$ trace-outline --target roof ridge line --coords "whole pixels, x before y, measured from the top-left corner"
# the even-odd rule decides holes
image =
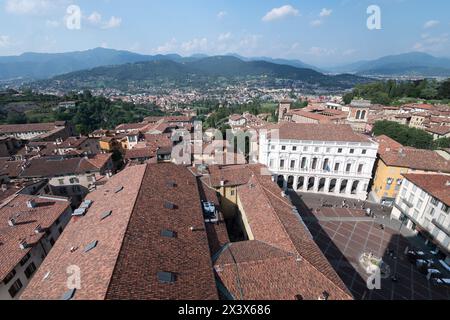
[[[127,225],[124,232],[124,238],[128,230],[131,219],[135,211],[136,206],[139,196],[142,191],[142,187],[144,180],[144,178],[147,172],[149,166],[148,164],[144,165],[146,166],[141,179],[139,186],[139,192],[136,193],[136,196],[134,200],[133,207],[129,216],[127,223]],[[112,279],[116,269],[118,260],[124,244],[124,240],[123,238],[114,263],[114,267],[109,278],[108,283],[104,296],[104,300],[106,300],[109,292],[112,281]]]

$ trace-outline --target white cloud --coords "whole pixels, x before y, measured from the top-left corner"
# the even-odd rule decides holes
[[[206,38],[196,38],[185,42],[181,44],[181,49],[186,53],[205,52],[208,48],[208,39]]]
[[[219,35],[218,40],[219,41],[223,42],[224,41],[230,40],[232,38],[232,34],[229,32],[225,33],[223,33]]]
[[[10,46],[11,43],[10,38],[9,36],[4,35],[0,35],[0,47],[3,48]]]
[[[50,0],[7,0],[5,4],[5,8],[6,12],[13,14],[25,15],[32,14],[39,14],[46,13],[53,5],[58,4],[59,0],[51,2]]]
[[[228,13],[225,11],[221,11],[217,14],[217,18],[219,19],[223,19]]]
[[[429,20],[431,21],[427,21],[424,25],[424,28],[427,29],[433,28],[434,27],[440,24],[440,22],[436,20]]]
[[[311,21],[311,26],[316,27],[320,26],[321,24],[322,26],[322,20],[319,19]]]
[[[171,40],[167,42],[162,45],[159,46],[153,51],[158,54],[171,53],[175,52],[178,48],[178,44],[176,39],[174,38],[171,39]]]
[[[105,23],[102,27],[104,29],[108,29],[120,27],[122,22],[122,19],[118,17],[112,16],[109,20],[109,21]]]
[[[440,35],[434,36],[432,36],[428,34],[422,34],[421,37],[421,41],[418,42],[413,45],[413,49],[418,51],[433,52],[439,52],[448,51],[449,41],[449,33],[445,33]]]
[[[262,19],[264,22],[268,22],[276,20],[282,19],[289,16],[299,16],[300,14],[299,10],[296,9],[290,5],[284,5],[284,6],[277,8],[275,8],[268,12]]]
[[[331,9],[323,8],[320,13],[319,16],[322,17],[327,17],[331,15],[332,14],[332,10]]]
[[[102,19],[102,18],[101,14],[95,11],[92,14],[87,17],[87,20],[92,24],[97,25],[101,23]]]

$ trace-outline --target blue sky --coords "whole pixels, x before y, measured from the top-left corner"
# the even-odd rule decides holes
[[[190,55],[195,53],[216,54],[236,53],[247,56],[266,56],[297,59],[320,66],[326,66],[412,51],[423,51],[439,56],[450,56],[450,2],[443,0],[293,0],[289,1],[267,0],[24,0],[0,0],[0,55],[11,55],[29,51],[44,52],[61,52],[87,49],[101,46],[116,49],[123,49],[147,54],[164,53],[175,53]],[[79,6],[82,13],[81,30],[69,30],[66,26],[66,10],[71,3]],[[381,10],[382,30],[368,30],[367,25],[367,6],[377,4]]]

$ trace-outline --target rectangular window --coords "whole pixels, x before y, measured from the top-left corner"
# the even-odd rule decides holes
[[[365,150],[362,150],[362,154],[365,155],[367,154],[367,150],[363,149]]]
[[[349,173],[351,170],[352,165],[351,164],[347,164],[346,168],[346,172]]]
[[[336,163],[334,169],[335,172],[338,172],[340,168],[340,164],[338,163]]]
[[[282,151],[284,151],[286,150],[286,146],[282,146],[281,150],[282,148]]]
[[[23,286],[23,285],[19,278],[9,289],[8,291],[11,297],[14,298],[21,289]]]
[[[448,214],[449,212],[450,214],[450,206],[448,206],[444,204],[443,203],[442,211],[443,211]]]
[[[295,146],[293,147],[292,148],[293,151],[297,151],[297,147]]]
[[[31,256],[29,252],[26,256],[24,256],[20,262],[20,266],[23,266],[27,263]]]
[[[338,150],[338,153],[342,153],[343,151],[342,147],[341,149],[340,147]]]
[[[3,282],[5,285],[9,283],[14,277],[16,275],[16,271],[14,270],[13,270],[4,278]]]
[[[296,161],[294,160],[292,160],[290,166],[291,169],[295,169],[295,167]]]
[[[32,262],[26,269],[24,272],[26,277],[28,278],[26,279],[30,279],[33,274],[35,273],[36,269],[36,267],[34,263]]]
[[[307,164],[307,159],[306,158],[302,158],[301,169],[305,169]]]
[[[274,161],[272,158],[269,162],[269,167],[272,168],[274,167]]]
[[[280,160],[280,167],[282,170],[285,166],[285,160],[281,159],[283,160]]]
[[[354,149],[350,149],[350,154],[354,154],[355,152],[355,150]]]
[[[439,202],[439,200],[433,197],[431,200],[431,202],[434,206],[438,206]]]
[[[423,202],[422,200],[419,200],[417,205],[417,209],[421,210],[420,209],[422,208]]]
[[[361,164],[358,166],[358,173],[361,174],[363,172],[364,166],[365,165]]]
[[[407,190],[408,189],[403,188],[401,194],[402,197],[405,198]]]

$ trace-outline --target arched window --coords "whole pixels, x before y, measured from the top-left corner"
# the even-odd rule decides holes
[[[368,112],[364,110],[361,114],[361,118],[359,119],[364,120],[366,117],[367,113]]]

